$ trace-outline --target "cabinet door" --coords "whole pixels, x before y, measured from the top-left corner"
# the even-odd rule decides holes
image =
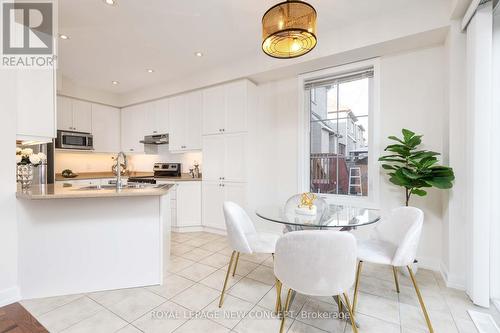
[[[224,171],[223,176],[225,181],[245,182],[247,178],[247,164],[246,160],[247,152],[247,134],[228,134],[224,135],[225,150]],[[204,167],[206,171],[206,166],[204,166]]]
[[[144,152],[144,144],[140,143],[140,140],[143,140],[144,136],[144,127],[145,119],[143,110],[139,105],[134,106],[122,109],[121,116],[121,138],[122,150],[125,152],[135,152],[140,153]]]
[[[225,157],[225,140],[224,136],[220,135],[214,136],[203,136],[203,178],[207,180],[220,181],[224,175]]]
[[[215,134],[220,134],[225,126],[225,90],[224,86],[217,86],[203,90],[203,117],[202,115],[203,133],[204,135]]]
[[[247,187],[246,183],[223,183],[222,186],[225,192],[224,201],[231,201],[241,206],[244,210],[247,206],[247,198],[246,191]]]
[[[111,107],[98,104],[92,104],[92,130],[94,146],[94,151],[98,152],[115,153],[120,151],[120,110],[116,108]]]
[[[210,227],[225,230],[225,225],[223,211],[223,204],[225,197],[223,188],[219,182],[202,181],[202,199],[203,225]]]
[[[74,131],[89,133],[93,132],[92,131],[92,104],[88,102],[72,99],[73,119],[73,127]]]
[[[202,113],[203,97],[201,91],[197,91],[187,95],[187,109],[185,120],[185,128],[187,133],[185,145],[187,150],[197,150],[201,149],[202,143]]]
[[[58,96],[57,99],[57,129],[60,130],[73,131],[73,119],[72,104],[72,100],[66,97]]]
[[[180,96],[173,97],[170,102],[170,124],[169,147],[169,151],[181,151],[186,149],[186,122],[187,104],[187,100],[186,95],[178,95]]]
[[[230,83],[225,85],[225,95],[226,105],[224,133],[234,133],[247,131],[247,82],[245,81],[237,81],[239,82]]]
[[[169,109],[169,99],[162,99],[155,102],[155,106],[157,123],[157,127],[158,133],[163,134],[169,133],[170,132]]]
[[[140,105],[140,106],[143,110],[145,119],[144,122],[144,129],[143,136],[158,134],[158,121],[155,102],[148,102],[150,103],[145,103]]]
[[[193,226],[201,226],[201,211],[202,207],[201,202],[201,182],[195,181],[190,182],[181,182],[177,183],[177,220],[176,227]]]
[[[37,69],[35,70],[16,70],[17,80],[17,111],[12,111],[11,115],[15,117],[17,114],[17,129],[16,134],[24,136],[29,136],[51,138],[55,136],[55,122],[56,124],[55,99],[54,69]],[[1,73],[2,76],[7,74]]]

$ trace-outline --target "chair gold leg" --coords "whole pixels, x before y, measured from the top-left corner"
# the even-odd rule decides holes
[[[284,331],[285,324],[285,320],[288,310],[289,312],[290,300],[291,302],[292,289],[289,289],[287,295],[287,297],[285,303],[285,307],[283,312],[282,317],[280,328],[280,333],[283,333]]]
[[[392,266],[394,277],[396,288],[397,293],[400,293],[400,289],[399,285],[397,268],[398,267]]]
[[[343,294],[349,314],[353,332],[356,333],[358,333],[358,330],[355,321],[353,308],[351,307],[349,299],[347,293],[343,293]],[[340,294],[339,297],[340,299]]]
[[[275,313],[278,314],[281,312],[281,298],[282,284],[280,280],[276,278],[276,293],[277,291],[276,300],[275,309]]]
[[[355,286],[353,302],[352,308],[352,312],[354,313],[356,308],[358,295],[359,287],[359,283],[360,277],[363,261],[359,261],[358,263],[356,275]]]
[[[338,310],[339,314],[342,313],[343,309],[343,305],[342,302],[341,297],[337,297],[338,303]]]
[[[240,253],[241,252],[237,252],[235,263],[232,275],[234,278],[236,270],[238,264]]]
[[[419,302],[425,318],[428,328],[430,333],[434,333],[432,325],[429,317],[423,300],[414,275],[412,270],[409,265],[407,268],[409,273],[416,292]]]
[[[231,269],[232,265],[236,252],[237,251],[233,251],[231,257],[227,271],[220,298],[219,304],[219,308],[221,308],[223,304],[225,289],[226,291],[227,284]]]

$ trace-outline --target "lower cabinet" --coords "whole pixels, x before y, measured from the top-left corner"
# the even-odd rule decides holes
[[[177,206],[176,227],[201,226],[202,217],[201,214],[201,181],[191,181],[189,182],[181,182],[177,183],[176,192]]]
[[[226,229],[225,224],[223,210],[223,203],[226,201],[232,201],[238,204],[244,208],[246,208],[246,183],[236,182],[223,182],[203,181],[202,188],[202,204],[203,226],[224,230]]]
[[[202,195],[201,190],[202,188],[201,181],[184,181],[180,182],[168,181],[157,181],[157,184],[171,184],[175,185],[175,188],[171,190],[172,227],[174,228],[197,227],[202,227],[201,205]]]

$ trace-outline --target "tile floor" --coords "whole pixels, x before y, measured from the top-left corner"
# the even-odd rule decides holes
[[[170,264],[162,286],[116,290],[86,294],[23,301],[22,305],[29,311],[51,332],[118,332],[122,333],[145,332],[209,332],[213,333],[232,332],[245,333],[278,332],[280,321],[272,316],[275,298],[274,280],[271,257],[266,255],[241,255],[236,276],[230,280],[224,306],[219,310],[218,301],[231,251],[222,235],[199,233],[173,233]],[[392,271],[387,267],[364,264],[357,315],[361,333],[399,332],[406,333],[426,332],[425,322],[409,279],[400,274],[401,294],[395,293]],[[463,292],[446,288],[440,274],[422,269],[416,274],[436,332],[442,333],[453,332],[467,333],[477,332],[467,312],[468,308],[491,313],[496,321],[500,323],[500,315],[493,307],[488,310],[473,306]],[[335,313],[336,308],[331,298],[315,298],[298,295],[292,306],[295,316],[287,321],[287,333],[352,332],[351,328],[346,322],[333,318],[317,318],[318,314]]]

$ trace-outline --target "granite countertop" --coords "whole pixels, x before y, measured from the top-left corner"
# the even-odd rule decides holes
[[[99,189],[95,188],[95,189],[84,186],[74,187],[76,186],[65,186],[62,184],[50,184],[48,185],[34,185],[28,190],[22,190],[19,185],[15,196],[20,199],[35,200],[58,199],[96,198],[109,197],[123,197],[146,196],[160,196],[166,194],[174,185],[169,184],[154,186],[147,186],[139,188],[125,188],[117,190],[116,188],[111,187],[107,187]]]
[[[78,174],[78,176],[73,178],[67,178],[63,177],[60,173],[56,173],[55,178],[56,181],[86,180],[93,179],[99,179],[114,178],[117,176],[110,172],[83,172]],[[158,177],[154,179],[162,180],[183,181],[201,181],[203,178],[193,178],[187,173],[182,173],[180,177]],[[121,177],[123,178],[134,177],[152,177],[155,175],[151,172],[129,172]]]

